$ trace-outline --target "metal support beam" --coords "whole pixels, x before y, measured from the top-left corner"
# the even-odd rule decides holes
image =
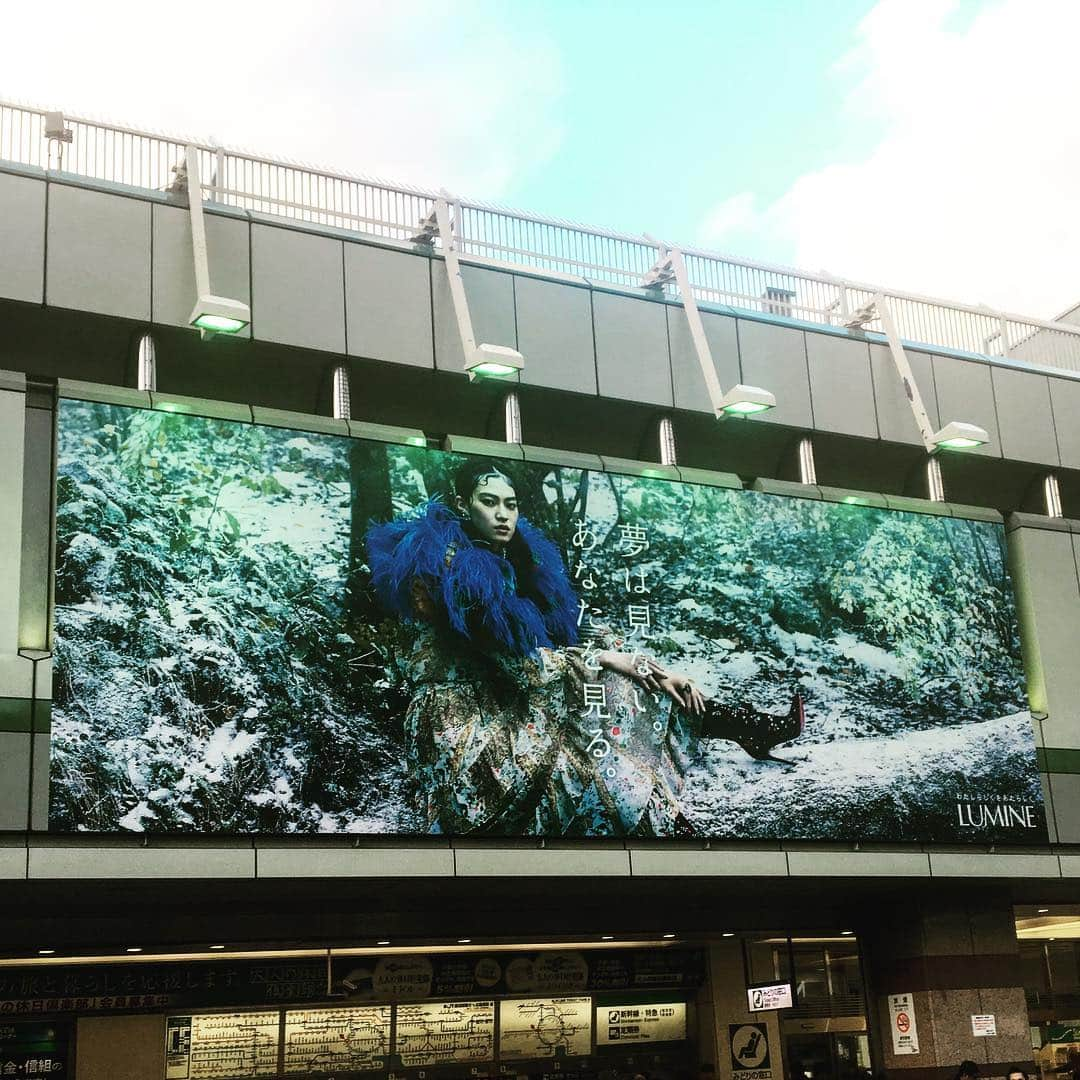
[[[883,293],[877,292],[872,305],[867,305],[853,316],[853,321],[860,325],[876,316],[880,321],[888,343],[891,357],[900,377],[907,398],[927,452],[932,454],[942,449],[969,449],[989,441],[989,434],[983,429],[965,422],[951,421],[935,432],[931,423],[920,391],[904,349],[891,309]]]
[[[465,369],[471,381],[478,376],[506,377],[520,371],[524,365],[523,357],[517,350],[508,346],[477,343],[461,271],[457,240],[450,212],[450,202],[445,193],[435,199],[431,214],[421,222],[412,243],[432,246],[436,236],[440,239],[457,326],[464,356]]]
[[[761,388],[738,384],[725,394],[719,380],[694,293],[691,285],[682,251],[675,247],[661,245],[662,254],[643,280],[643,286],[649,288],[662,288],[672,282],[676,283],[687,319],[694,348],[715,416],[722,418],[732,413],[747,415],[773,407],[777,403],[773,394]]]

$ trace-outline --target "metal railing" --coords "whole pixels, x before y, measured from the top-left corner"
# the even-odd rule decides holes
[[[398,241],[409,241],[432,210],[439,192],[343,174],[190,140],[64,115],[65,142],[48,131],[44,109],[0,101],[0,160],[141,188],[162,190],[169,186],[189,144],[197,147],[204,186],[214,201],[238,208]],[[966,305],[683,247],[692,288],[699,303],[709,303],[826,326],[843,327],[880,292],[885,295],[903,339],[920,345],[1080,372],[1080,327]],[[652,237],[623,234],[451,197],[455,233],[461,256],[553,275],[570,275],[620,287],[638,287],[665,247]],[[881,333],[880,322],[872,318],[861,322],[864,330]],[[673,285],[665,285],[669,295],[678,298]]]

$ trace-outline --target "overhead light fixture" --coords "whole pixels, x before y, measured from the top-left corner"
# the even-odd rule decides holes
[[[467,944],[471,943],[472,938],[462,938],[457,940],[457,944]]]
[[[666,933],[662,935],[666,939],[672,939],[676,937],[676,933]]]
[[[38,955],[43,956],[54,955],[56,950],[51,948],[43,948],[38,950]]]
[[[738,384],[722,396],[716,407],[718,415],[739,416],[747,416],[766,411],[776,406],[776,396],[763,388],[742,384]]]
[[[390,939],[384,939],[376,942],[377,945],[382,946],[386,946],[390,945]]]
[[[223,944],[211,944],[209,948],[216,951],[224,950],[227,947]]]
[[[125,951],[130,954],[140,953],[143,951],[142,947],[127,947]]]
[[[689,279],[683,254],[679,248],[659,242],[660,253],[656,262],[642,280],[642,285],[647,288],[664,287],[673,281],[677,286],[687,319],[692,341],[713,410],[718,419],[726,416],[747,417],[775,408],[777,401],[772,393],[759,387],[738,384],[725,394],[722,390],[692,285]]]
[[[735,937],[734,932],[723,932],[721,936],[725,938]]]
[[[972,449],[985,444],[989,441],[989,435],[986,430],[973,424],[957,421],[952,421],[930,436],[931,441],[936,449],[961,450]]]
[[[239,301],[214,295],[205,295],[200,297],[192,311],[189,323],[202,331],[214,333],[234,334],[244,329],[250,323],[250,312],[248,306]]]
[[[509,347],[483,343],[477,346],[470,361],[466,363],[466,370],[471,380],[481,377],[488,378],[506,378],[514,375],[524,368],[524,359],[520,353]]]
[[[197,147],[188,145],[181,165],[176,168],[177,178],[170,190],[180,192],[187,188],[196,291],[196,301],[189,318],[189,324],[198,329],[203,337],[219,334],[236,334],[250,324],[250,308],[247,303],[215,294],[211,290],[208,253]]]
[[[600,940],[609,941],[614,939],[614,935],[602,935]]]
[[[1049,914],[1049,908],[1040,908],[1036,910],[1038,914]]]
[[[840,931],[842,936],[849,936],[853,935],[853,931],[849,929]]]

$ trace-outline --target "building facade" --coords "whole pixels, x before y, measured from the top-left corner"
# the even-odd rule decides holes
[[[610,1075],[677,1077],[709,1067],[726,1080],[888,1076],[942,1080],[971,1058],[986,1076],[1080,1064],[1080,888],[1080,525],[1080,332],[749,264],[741,274],[691,252],[688,297],[646,243],[453,203],[461,279],[430,217],[435,195],[386,189],[383,202],[339,200],[334,176],[261,187],[222,152],[206,150],[205,226],[212,291],[250,307],[248,327],[204,339],[187,324],[199,296],[189,200],[168,171],[185,152],[111,173],[79,122],[62,163],[44,115],[27,112],[31,141],[18,143],[4,105],[0,165],[0,772],[0,1072],[21,1076],[122,1077]],[[413,522],[466,462],[480,462],[463,502],[493,476],[561,547],[575,629],[537,631],[580,702],[460,661],[434,682],[411,666],[418,618],[388,630],[372,578],[372,523]],[[678,660],[714,703],[692,724],[637,667],[647,653]],[[957,419],[986,430],[985,446],[931,458],[911,404],[914,382],[934,431]],[[467,378],[461,294],[475,339],[525,358],[513,381]],[[716,419],[703,354],[721,387],[766,387],[777,405],[752,419]],[[461,618],[476,639],[495,632],[473,598]],[[588,645],[629,661],[589,676]],[[597,722],[583,742],[561,741],[568,716]],[[653,743],[616,728],[633,715]],[[890,340],[881,305],[901,324]]]

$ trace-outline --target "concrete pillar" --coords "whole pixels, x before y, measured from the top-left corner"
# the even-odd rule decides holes
[[[962,1060],[975,1060],[983,1077],[1004,1077],[1012,1067],[1033,1071],[1026,1002],[1020,979],[1018,950],[1012,906],[1004,896],[973,884],[970,900],[922,903],[898,910],[883,910],[872,929],[860,935],[870,995],[870,1011],[881,1062],[891,1080],[951,1080]],[[917,1032],[918,1052],[902,1052],[905,1034],[913,1032]],[[995,1034],[976,1034],[991,1029]]]
[[[709,1000],[700,1002],[699,1052],[703,1063],[713,1063],[718,1080],[783,1080],[784,1076],[779,1020],[776,1012],[749,1013],[747,1005],[746,976],[741,940],[733,936],[709,947],[709,982],[711,993]]]

